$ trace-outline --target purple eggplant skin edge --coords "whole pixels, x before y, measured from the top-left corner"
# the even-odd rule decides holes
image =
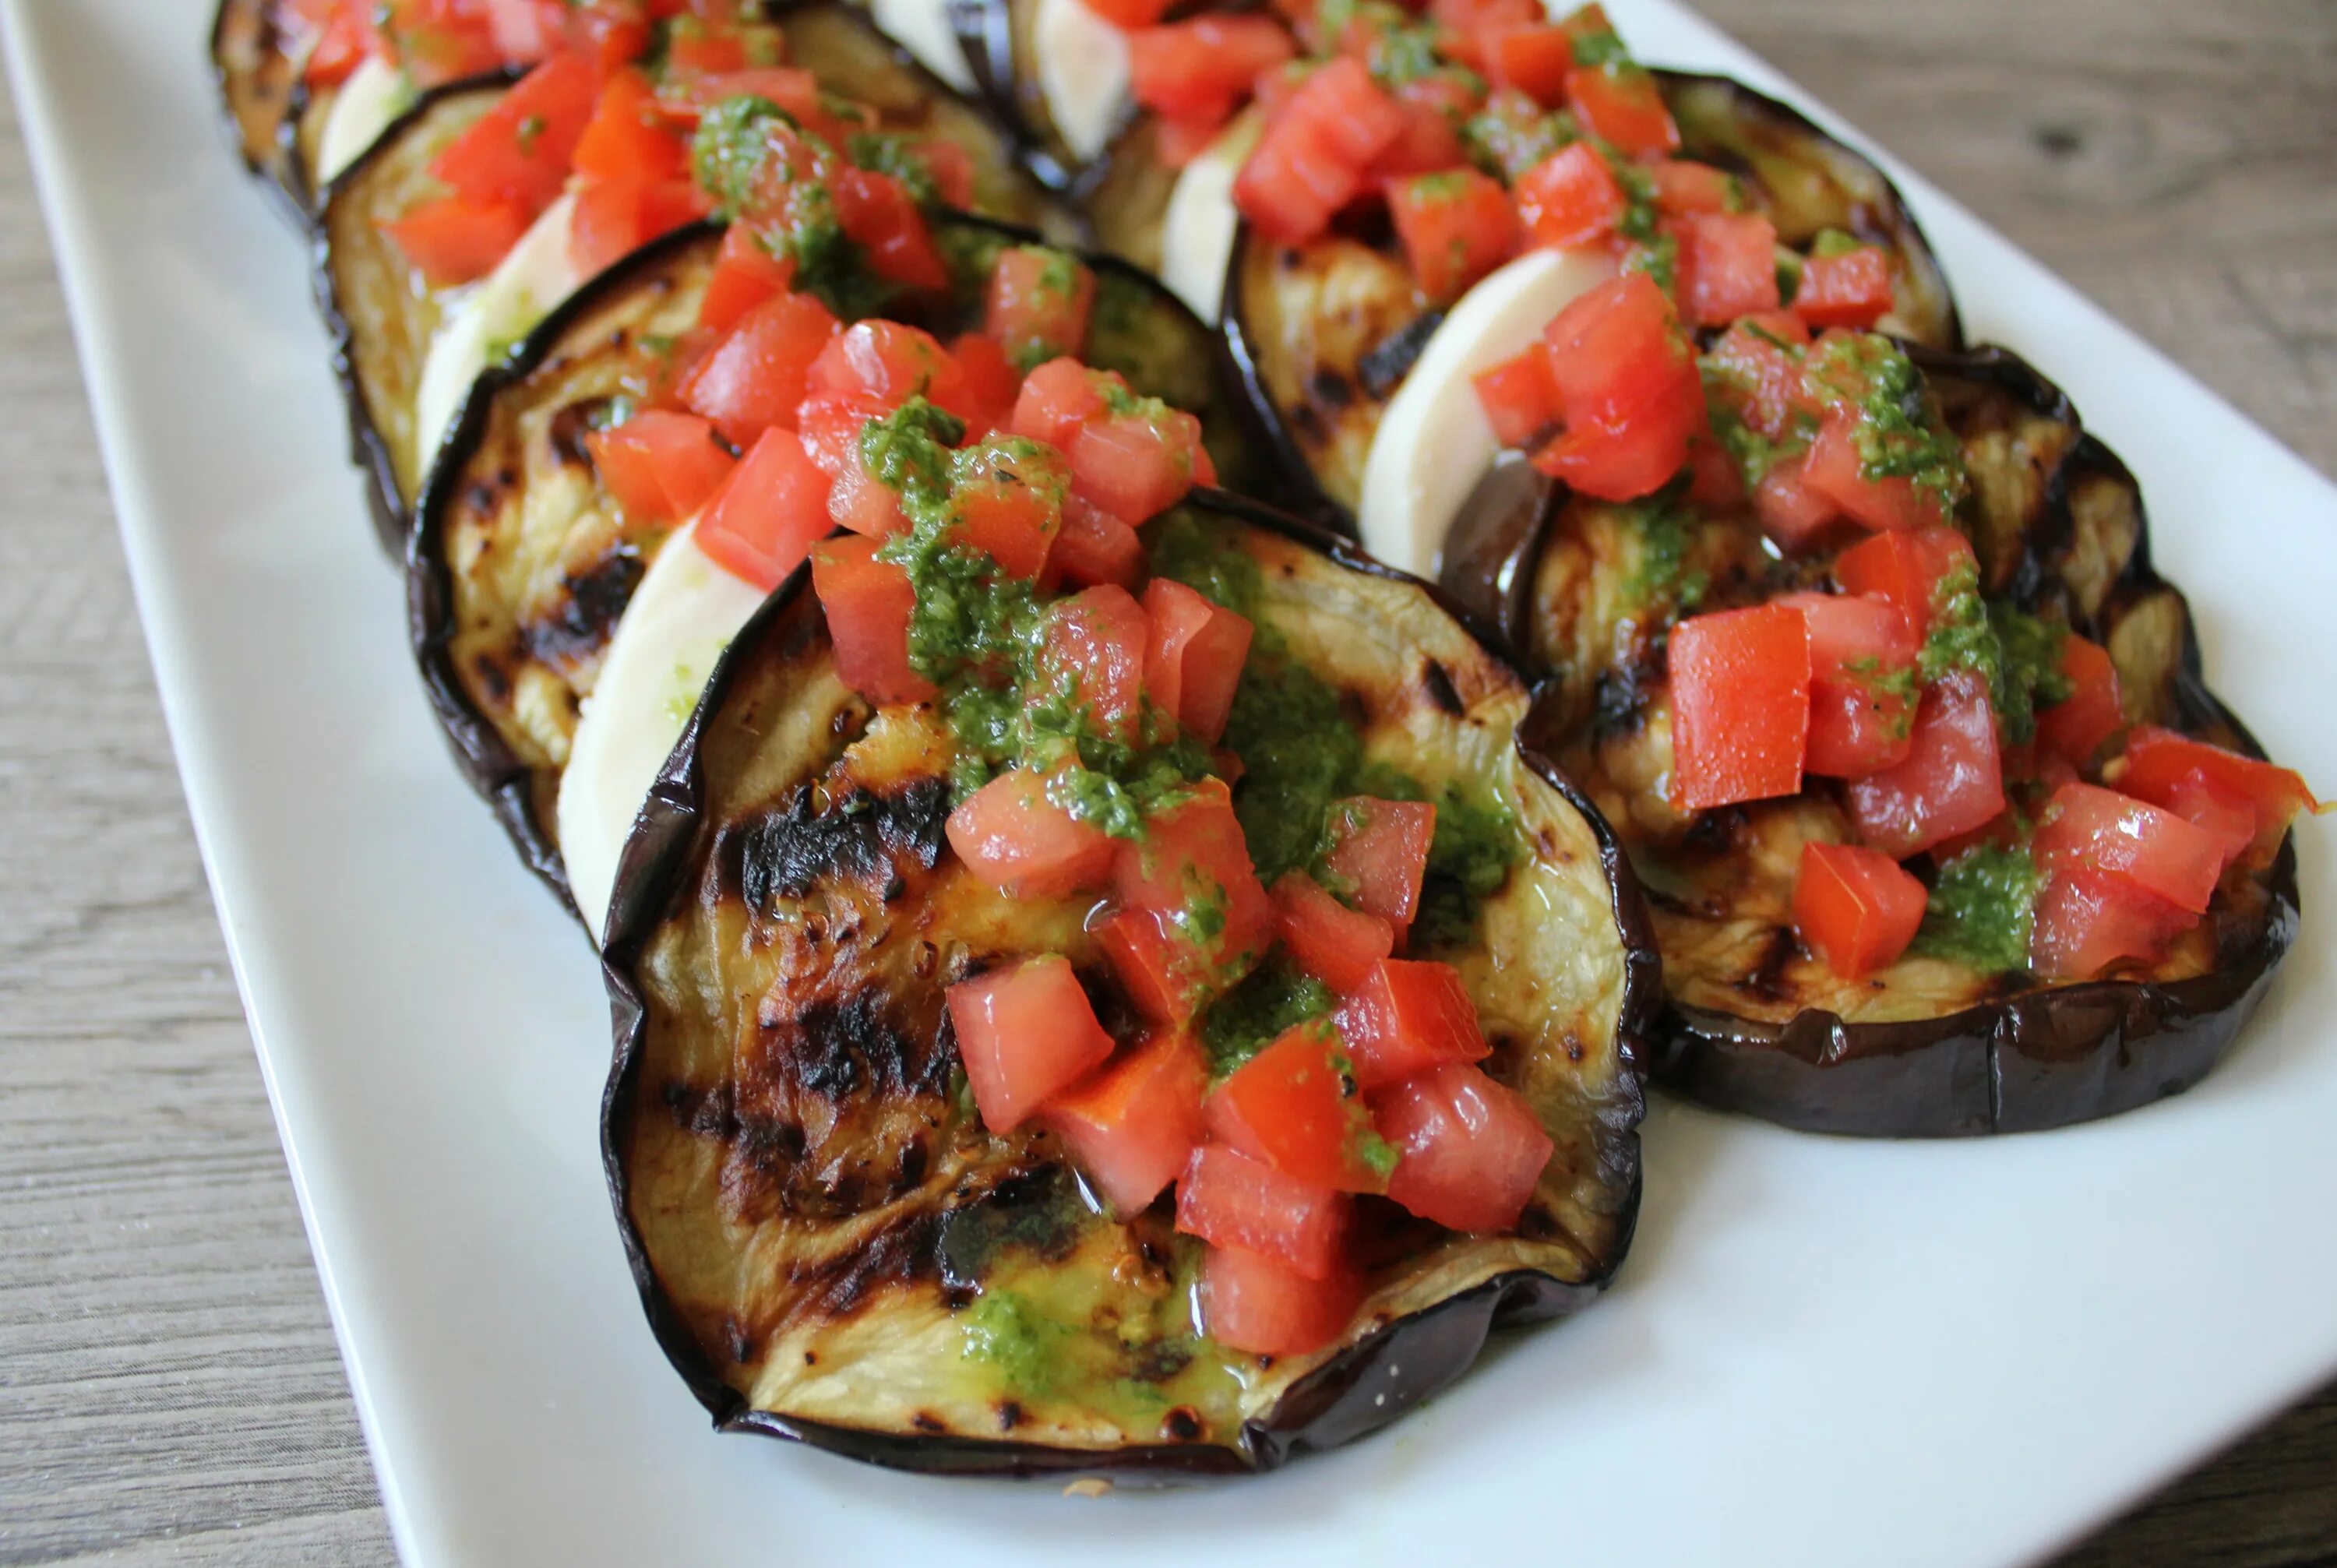
[[[1577,1284],[1529,1269],[1504,1273],[1376,1330],[1294,1386],[1266,1417],[1247,1422],[1232,1446],[1144,1445],[1102,1451],[879,1432],[756,1411],[706,1363],[690,1331],[662,1290],[630,1210],[630,1175],[621,1158],[647,1044],[647,1013],[630,970],[681,893],[705,797],[699,756],[702,728],[724,701],[737,670],[810,591],[807,565],[781,583],[726,652],[650,793],[620,860],[601,970],[611,1002],[616,1054],[602,1101],[602,1161],[622,1242],[652,1332],[719,1430],[775,1436],[890,1468],[935,1474],[1023,1477],[1079,1473],[1169,1476],[1252,1474],[1365,1436],[1454,1383],[1478,1358],[1494,1330],[1569,1317],[1601,1295],[1629,1250],[1644,1183],[1638,1125],[1644,1112],[1643,1055],[1662,985],[1651,924],[1634,873],[1611,829],[1578,788],[1521,731],[1520,755],[1580,814],[1595,834],[1627,959],[1616,1038],[1630,1102],[1609,1124],[1628,1143],[1629,1189],[1602,1272]],[[1441,590],[1360,554],[1351,543],[1305,521],[1225,492],[1197,489],[1191,500],[1318,550],[1340,566],[1419,586],[1475,636],[1480,623]]]
[[[1852,1025],[1829,1010],[1809,1009],[1779,1024],[1666,1000],[1657,1026],[1652,1076],[1661,1087],[1717,1110],[1744,1113],[1801,1131],[1868,1137],[1958,1137],[2042,1131],[2125,1112],[2191,1088],[2223,1059],[2260,1003],[2301,925],[2293,831],[2264,877],[2268,901],[2263,930],[2232,964],[2176,982],[2107,979],[2030,989],[1926,1020]],[[2141,493],[2126,464],[2082,426],[2067,395],[2016,354],[1991,344],[1958,356],[1902,344],[1926,374],[1943,368],[2000,385],[2082,432],[2061,467],[2108,473]],[[1445,583],[1482,616],[1498,606],[1504,631],[1521,647],[1524,600],[1514,585],[1530,584],[1553,506],[1545,506],[1531,531],[1510,554],[1490,553]],[[2174,692],[2176,713],[2187,730],[2226,726],[2244,754],[2268,760],[2257,739],[2206,687],[2196,631],[2187,616]],[[2115,593],[2166,588],[2150,563],[2146,514]]]

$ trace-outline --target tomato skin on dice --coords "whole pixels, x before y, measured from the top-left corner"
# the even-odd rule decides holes
[[[1199,1047],[1189,1034],[1170,1030],[1136,1044],[1053,1100],[1041,1114],[1041,1122],[1069,1145],[1080,1171],[1117,1215],[1124,1219],[1144,1210],[1184,1170],[1203,1136],[1202,1104],[1208,1073]]]
[[[1894,963],[1914,938],[1929,900],[1924,885],[1882,852],[1856,846],[1831,845],[1814,841],[1805,845],[1794,895],[1794,925],[1803,941],[1844,979],[1856,979]]]
[[[1219,1246],[1235,1246],[1267,1254],[1307,1279],[1327,1280],[1341,1265],[1351,1216],[1351,1200],[1346,1195],[1286,1173],[1229,1147],[1210,1142],[1195,1150],[1178,1185],[1176,1229]]]
[[[1556,1147],[1525,1098],[1471,1065],[1448,1063],[1375,1095],[1379,1132],[1400,1153],[1387,1194],[1413,1213],[1454,1230],[1473,1232],[1499,1232],[1515,1227]]]
[[[984,1124],[994,1132],[1011,1131],[1110,1057],[1113,1048],[1067,959],[1048,954],[951,985],[946,999],[960,1056]]]
[[[1311,1279],[1270,1256],[1237,1246],[1212,1245],[1204,1259],[1199,1293],[1203,1328],[1228,1348],[1261,1356],[1302,1356],[1335,1344],[1345,1331],[1363,1297],[1363,1280],[1357,1270],[1341,1266],[1321,1279]]]
[[[1790,605],[1775,603],[1692,617],[1674,628],[1669,647],[1675,800],[1684,808],[1699,809],[1796,793],[1801,787],[1811,719],[1811,662],[1809,635],[1803,613]]]

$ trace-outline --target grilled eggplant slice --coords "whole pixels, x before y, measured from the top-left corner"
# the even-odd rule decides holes
[[[1447,313],[1424,302],[1392,230],[1334,232],[1303,248],[1267,243],[1245,224],[1237,231],[1227,277],[1227,330],[1253,401],[1295,472],[1311,475],[1318,492],[1308,512],[1349,527],[1364,495],[1366,466],[1382,416]],[[1890,258],[1899,305],[1883,329],[1931,347],[1959,348],[1961,329],[1944,275],[1912,214],[1882,172],[1789,108],[1727,78],[1657,70],[1655,74],[1683,137],[1682,155],[1735,172],[1753,206],[1775,221],[1782,245],[1804,252],[1829,228],[1880,246]],[[1139,232],[1125,216],[1116,219],[1114,232]]]
[[[210,41],[211,60],[230,139],[245,162],[305,222],[308,211],[304,181],[295,164],[290,134],[296,95],[300,93],[296,61],[279,0],[220,0]]]
[[[1796,569],[1771,559],[1755,531],[1735,520],[1699,518],[1659,541],[1638,509],[1587,502],[1519,463],[1488,478],[1447,558],[1444,586],[1509,632],[1532,668],[1550,671],[1537,713],[1557,751],[1615,822],[1646,883],[1664,956],[1667,996],[1656,1070],[1661,1080],[1697,1100],[1804,1129],[1876,1135],[1954,1135],[2048,1128],[2122,1112],[2191,1086],[2220,1059],[2263,995],[2298,925],[2293,845],[2262,870],[2228,872],[2207,916],[2154,965],[2119,965],[2107,979],[2050,985],[1912,953],[1869,979],[1847,983],[1796,945],[1789,911],[1804,841],[1845,838],[1841,805],[1823,789],[1681,818],[1664,799],[1660,779],[1670,765],[1663,650],[1669,617],[1649,574],[1701,578],[1706,608],[1751,602],[1823,581],[1824,561]],[[2081,425],[2066,396],[2009,351],[1992,348],[1961,356],[1911,350],[1961,445],[1973,494],[1966,514],[1987,591],[2065,623],[2107,649],[2117,669],[2128,721],[2159,725],[2261,758],[2262,749],[2206,688],[2186,603],[2151,566],[2142,498],[2129,470]]]
[[[555,204],[515,252],[545,253],[533,268],[513,263],[511,271],[460,290],[430,289],[413,270],[380,225],[437,188],[426,172],[436,153],[497,103],[505,83],[499,80],[455,85],[426,95],[333,185],[324,205],[318,254],[319,296],[334,335],[336,363],[349,395],[356,459],[372,479],[371,497],[386,544],[403,554],[405,522],[460,393],[499,349],[524,336],[575,282],[564,261],[565,203]],[[823,4],[797,6],[778,17],[790,59],[834,91],[875,108],[885,128],[945,138],[973,154],[976,210],[1012,221],[1068,230],[1071,225],[1020,168],[1008,140],[987,116],[916,65],[846,5]],[[434,344],[465,299],[486,289],[498,292],[479,306],[498,318],[467,320],[455,371],[429,364]]]
[[[604,273],[546,321],[506,365],[488,372],[473,393],[420,503],[408,566],[413,638],[435,704],[467,774],[492,803],[525,859],[565,897],[569,893],[556,843],[555,802],[582,701],[590,694],[617,622],[670,529],[628,518],[597,480],[581,438],[616,397],[639,395],[664,374],[674,343],[694,324],[720,232],[709,224],[669,237]],[[1100,288],[1084,359],[1093,367],[1120,371],[1135,388],[1200,416],[1213,461],[1228,484],[1246,484],[1255,468],[1239,397],[1216,338],[1150,279],[1110,258],[1090,258]],[[961,282],[953,299],[917,323],[946,338],[977,320],[996,251],[1038,236],[992,220],[960,215],[936,221],[936,235]]]
[[[1123,1225],[1092,1212],[1051,1133],[987,1133],[960,1093],[944,987],[991,962],[1033,950],[1063,953],[1112,1017],[1108,965],[1080,924],[1086,900],[1018,901],[987,889],[947,848],[949,730],[929,707],[871,710],[838,681],[820,608],[798,571],[734,643],[628,845],[606,962],[620,1043],[605,1107],[604,1155],[635,1276],[658,1338],[721,1428],[777,1435],[905,1469],[1028,1473],[1066,1469],[1257,1470],[1373,1431],[1462,1375],[1496,1326],[1560,1316],[1589,1303],[1613,1274],[1630,1237],[1639,1183],[1636,1040],[1656,979],[1630,877],[1604,825],[1544,759],[1516,740],[1529,701],[1521,681],[1420,583],[1349,553],[1329,535],[1218,492],[1199,491],[1178,518],[1256,564],[1258,616],[1312,672],[1343,689],[1369,757],[1487,793],[1512,810],[1521,854],[1467,938],[1441,953],[1460,966],[1497,1050],[1488,1067],[1528,1097],[1559,1149],[1515,1233],[1462,1236],[1374,1210],[1366,1301],[1330,1348],[1284,1359],[1236,1355],[1195,1334],[1187,1300],[1198,1244],[1172,1231],[1165,1203]]]

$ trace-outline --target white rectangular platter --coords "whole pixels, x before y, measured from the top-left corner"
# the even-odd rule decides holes
[[[202,50],[209,0],[5,0],[10,62],[68,295],[159,683],[212,886],[397,1543],[410,1564],[892,1563],[1487,1563],[1992,1565],[2033,1559],[2337,1369],[2337,1259],[2326,1217],[2337,1174],[2337,997],[2326,935],[2337,823],[2302,830],[2305,938],[2229,1066],[2187,1096],[2109,1123],[2039,1136],[1926,1146],[1807,1138],[1659,1103],[1648,1126],[1648,1187],[1638,1243],[1611,1298],[1576,1321],[1507,1342],[1454,1392],[1375,1440],[1251,1483],[1081,1500],[1046,1485],[915,1479],[757,1439],[715,1436],[642,1325],[601,1183],[595,1118],[607,1054],[606,1009],[587,942],[521,867],[445,759],[406,655],[400,591],[364,515],[298,245],[221,147]],[[2324,720],[2337,650],[2337,490],[1921,181],[1907,181],[1979,337],[2014,345],[2058,380],[2146,483],[2159,564],[2193,595],[2214,681],[2273,750],[2326,786],[2337,780],[2337,730]],[[1793,98],[1794,90],[1705,24],[1663,0],[1610,5],[1643,59],[1734,72]]]

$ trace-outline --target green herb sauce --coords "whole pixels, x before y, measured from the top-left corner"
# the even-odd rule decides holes
[[[1276,953],[1213,1002],[1198,1017],[1199,1034],[1216,1077],[1229,1075],[1284,1033],[1313,1019],[1327,1019],[1337,1001],[1328,987]]]
[[[1993,975],[2025,970],[2036,896],[2042,877],[2027,850],[1982,844],[1961,854],[1940,867],[1913,949],[1921,954],[1963,963],[1983,973]]]

